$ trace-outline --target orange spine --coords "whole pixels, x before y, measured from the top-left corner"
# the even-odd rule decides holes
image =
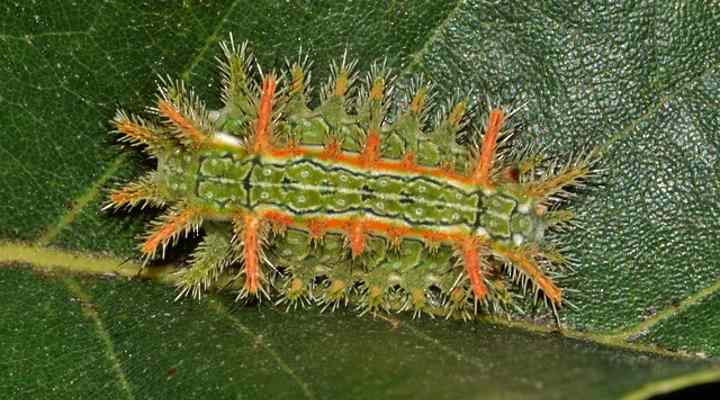
[[[195,218],[197,214],[197,210],[187,209],[188,210],[183,210],[169,217],[167,221],[146,240],[141,249],[144,254],[149,255],[154,254],[160,245],[166,243],[172,238],[188,228],[193,218]]]
[[[253,151],[257,153],[263,153],[272,149],[271,140],[270,124],[272,117],[273,100],[275,95],[276,83],[274,76],[268,76],[263,81],[260,102],[255,130],[254,143]]]
[[[504,112],[498,108],[491,111],[486,124],[485,133],[480,155],[473,176],[475,182],[484,186],[491,186],[491,173],[495,155],[497,138],[504,122]]]
[[[370,129],[367,136],[367,140],[365,146],[361,155],[363,167],[367,168],[372,166],[379,159],[380,153],[380,143],[381,141],[379,133],[374,129]]]
[[[480,256],[477,247],[477,241],[470,237],[467,237],[461,241],[461,247],[465,270],[469,278],[472,290],[477,300],[481,300],[487,295],[488,291],[486,286],[482,278]]]
[[[200,131],[171,104],[165,100],[161,100],[158,105],[158,109],[161,115],[167,118],[179,129],[181,134],[192,141],[193,143],[198,144],[202,142],[206,139],[206,135]]]
[[[260,220],[252,215],[248,214],[243,217],[244,229],[242,234],[244,262],[246,278],[244,288],[251,294],[256,294],[260,288],[260,280],[259,249],[260,251],[259,234]]]

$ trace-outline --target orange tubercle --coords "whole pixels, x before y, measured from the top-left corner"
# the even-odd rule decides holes
[[[481,261],[476,240],[471,237],[467,237],[460,242],[463,258],[464,267],[470,281],[471,287],[475,297],[477,300],[481,300],[487,295],[488,291],[486,286],[482,278],[481,265]]]
[[[273,211],[267,211],[263,213],[263,218],[271,221],[280,225],[284,225],[288,226],[293,223],[293,219],[290,215],[279,212]]]
[[[276,82],[274,76],[268,76],[263,79],[260,101],[255,129],[253,151],[257,153],[263,153],[272,150],[270,126],[272,116],[272,109],[276,86]]]
[[[251,294],[256,294],[260,287],[260,282],[259,237],[260,219],[251,214],[247,214],[242,217],[244,225],[242,234],[245,272],[246,278],[244,288]]]
[[[480,155],[475,169],[473,175],[473,180],[480,185],[491,186],[491,173],[494,160],[498,135],[504,123],[505,115],[502,109],[496,108],[490,112],[485,128],[485,133]]]
[[[287,228],[293,224],[293,218],[289,215],[278,212],[272,211],[267,211],[262,213],[262,218],[269,221],[271,223],[273,232],[277,233],[281,233],[285,232]]]
[[[361,158],[363,163],[363,166],[367,168],[373,166],[380,157],[380,143],[381,141],[379,133],[374,129],[371,128],[368,132],[367,139],[365,146],[361,154]]]
[[[348,236],[350,243],[352,257],[356,257],[362,254],[365,248],[365,244],[366,236],[365,228],[363,223],[359,221],[353,221],[350,225],[348,232]]]
[[[415,160],[415,154],[411,152],[407,152],[404,156],[401,162],[404,167],[411,170],[412,169],[416,167]]]
[[[321,220],[314,219],[310,220],[306,223],[306,227],[310,235],[311,240],[321,240],[323,237],[327,229],[324,224]]]
[[[328,159],[332,160],[337,159],[341,152],[340,144],[335,139],[331,139],[325,146],[323,152],[318,156],[322,159]]]

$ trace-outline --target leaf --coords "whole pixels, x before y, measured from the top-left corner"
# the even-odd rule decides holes
[[[471,88],[500,100],[528,104],[520,117],[526,126],[522,141],[544,145],[554,155],[597,144],[604,152],[602,178],[573,204],[584,224],[563,237],[578,262],[577,272],[561,284],[571,290],[575,309],[562,309],[565,336],[582,338],[584,342],[521,331],[543,329],[521,321],[520,330],[495,324],[400,319],[400,327],[392,331],[386,322],[342,314],[278,313],[268,307],[239,309],[216,295],[204,303],[172,303],[171,289],[134,282],[80,279],[62,272],[54,279],[2,267],[5,320],[14,321],[4,337],[13,337],[12,347],[2,346],[3,362],[20,369],[36,358],[41,369],[1,377],[0,386],[18,396],[46,393],[73,379],[84,382],[64,396],[112,390],[116,397],[163,398],[165,393],[206,394],[308,395],[298,379],[317,397],[422,394],[429,397],[470,396],[476,393],[511,393],[520,399],[540,392],[548,399],[581,390],[597,398],[614,398],[645,383],[704,369],[711,364],[639,352],[652,349],[637,342],[719,357],[718,293],[720,272],[719,130],[720,8],[705,2],[630,2],[619,4],[472,1],[378,2],[231,2],[139,4],[114,0],[93,3],[8,2],[0,7],[0,236],[0,262],[27,261],[35,268],[94,272],[115,270],[124,258],[135,256],[134,239],[150,215],[117,216],[98,212],[107,187],[145,169],[141,160],[113,143],[108,122],[118,106],[137,112],[153,99],[158,74],[184,77],[212,107],[218,101],[217,42],[231,33],[252,43],[264,68],[278,67],[301,46],[315,59],[315,83],[328,74],[324,67],[347,48],[365,66],[381,56],[405,74],[421,72],[438,84],[439,98]],[[111,255],[112,263],[74,262],[67,252]],[[564,365],[577,365],[586,381],[566,384],[571,369]],[[255,351],[249,339],[261,334],[272,344]],[[224,350],[205,340],[212,331]],[[81,303],[100,304],[94,312]]]
[[[20,397],[53,392],[53,398],[92,398],[102,392],[105,398],[386,398],[470,398],[481,392],[488,397],[529,398],[540,392],[544,398],[564,398],[590,394],[594,398],[615,398],[646,382],[672,377],[710,365],[706,362],[613,349],[552,334],[539,334],[483,323],[469,325],[459,321],[431,321],[406,318],[366,319],[345,311],[318,315],[317,311],[285,313],[265,307],[238,307],[230,296],[173,302],[173,288],[149,282],[38,275],[25,268],[3,268],[0,272],[0,299],[4,305],[4,323],[0,331],[5,342],[1,350],[3,391],[11,390]]]

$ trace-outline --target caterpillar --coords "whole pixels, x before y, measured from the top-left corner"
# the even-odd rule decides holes
[[[189,295],[197,298],[228,278],[238,290],[237,300],[269,298],[289,308],[316,303],[326,310],[353,303],[361,313],[383,311],[410,311],[415,315],[469,318],[480,313],[507,313],[531,303],[556,312],[567,301],[556,281],[571,265],[549,234],[570,224],[574,214],[561,206],[594,174],[595,152],[582,152],[565,162],[548,160],[528,149],[514,150],[509,146],[514,110],[507,106],[474,107],[468,97],[434,108],[431,83],[415,77],[406,85],[395,85],[393,73],[382,62],[373,65],[363,79],[346,55],[331,65],[330,78],[320,87],[320,102],[313,107],[309,57],[287,62],[287,71],[263,73],[246,44],[237,45],[231,36],[221,43],[222,109],[210,110],[184,82],[162,77],[156,104],[148,109],[149,119],[119,111],[112,122],[121,142],[142,147],[158,167],[127,186],[111,190],[106,209],[149,205],[168,209],[152,223],[139,248],[145,261],[165,257],[166,248],[184,236],[203,234],[186,267],[177,272],[178,297]]]

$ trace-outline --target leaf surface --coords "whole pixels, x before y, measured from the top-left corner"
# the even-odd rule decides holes
[[[534,389],[550,398],[592,387],[590,398],[613,398],[651,382],[705,369],[712,364],[645,353],[643,343],[720,358],[717,291],[720,274],[720,160],[720,8],[708,2],[630,2],[612,5],[558,2],[431,1],[405,2],[262,2],[240,1],[147,3],[112,0],[101,3],[7,2],[0,7],[0,259],[7,315],[13,315],[8,334],[13,346],[3,347],[5,363],[25,370],[0,378],[0,386],[21,397],[29,393],[48,393],[79,376],[66,397],[106,390],[120,398],[163,398],[163,394],[230,394],[327,397],[375,394],[473,397],[476,393],[512,393],[515,398],[531,397]],[[232,31],[236,39],[250,40],[264,69],[279,68],[302,47],[315,61],[313,80],[317,86],[328,75],[326,66],[346,49],[365,66],[383,57],[402,74],[421,73],[435,82],[439,99],[472,89],[495,100],[527,105],[520,116],[525,126],[520,141],[546,147],[550,155],[563,155],[596,145],[603,150],[602,177],[572,204],[582,224],[562,238],[579,264],[574,274],[562,282],[576,308],[561,310],[567,336],[581,337],[596,344],[522,331],[537,329],[523,322],[520,329],[494,324],[399,319],[399,329],[390,329],[388,322],[344,314],[279,313],[267,307],[238,309],[219,296],[202,303],[172,303],[172,289],[135,282],[81,279],[68,275],[50,278],[10,268],[11,260],[29,262],[32,268],[98,272],[91,262],[73,264],[72,258],[55,257],[54,248],[113,258],[108,271],[135,254],[135,239],[152,213],[110,215],[99,212],[107,188],[148,168],[139,156],[114,144],[108,122],[118,107],[137,112],[154,100],[158,74],[185,78],[212,107],[218,105],[217,44]],[[577,365],[584,378],[568,386],[572,371],[562,365]],[[251,342],[259,335],[270,341],[257,350]],[[28,370],[27,359],[39,359],[42,369]],[[101,304],[90,313],[83,302]],[[629,351],[596,343],[629,346]],[[618,383],[611,393],[606,382]]]

